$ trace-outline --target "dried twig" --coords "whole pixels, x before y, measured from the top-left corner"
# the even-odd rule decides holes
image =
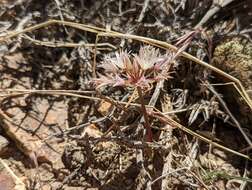
[[[201,27],[214,15],[222,8],[226,6],[235,0],[225,0],[220,4],[218,5],[214,4],[214,0],[212,6],[207,12],[205,15],[200,21],[194,28],[197,29]]]
[[[246,134],[242,128],[240,124],[228,108],[226,104],[222,98],[220,96],[215,90],[211,84],[207,83],[206,84],[207,88],[214,94],[215,94],[221,104],[224,108],[227,113],[233,121],[237,127],[240,131],[241,133],[244,137],[247,142],[252,149],[252,143],[250,139]]]
[[[172,152],[171,150],[164,160],[163,170],[162,171],[162,175],[158,178],[162,177],[160,178],[165,178],[162,181],[161,185],[161,189],[163,190],[167,189],[168,183],[169,183],[167,179],[166,180],[166,176],[169,176],[166,174],[170,174],[169,173],[172,169]],[[158,179],[157,177],[156,181]]]
[[[128,39],[137,40],[137,41],[147,43],[152,45],[158,47],[165,49],[169,49],[176,52],[178,51],[178,48],[168,43],[157,40],[139,36],[127,34],[123,34],[118,32],[110,31],[106,31],[105,29],[77,23],[57,20],[50,20],[45,22],[32,26],[21,31],[13,31],[8,33],[4,36],[0,36],[0,43],[6,41],[6,40],[17,36],[21,34],[29,32],[48,26],[56,24],[61,24],[78,29],[93,33],[95,33],[100,37],[104,36],[116,37],[124,39]],[[209,64],[185,52],[181,52],[181,56],[182,56],[215,72],[221,75],[235,83],[235,85],[239,91],[238,90],[239,93],[249,106],[252,111],[252,102],[245,89],[241,83],[238,79]],[[94,69],[95,67],[95,63],[97,62],[94,62]]]
[[[163,114],[162,112],[153,112],[151,113],[152,117],[159,119],[162,122],[170,125],[171,126],[176,128],[176,127],[185,132],[207,143],[212,144],[212,146],[214,146],[226,151],[234,154],[252,161],[252,158],[251,158],[248,156],[234,150],[230,149],[211,140],[205,137],[200,135],[197,133],[193,131],[188,128],[185,127],[172,119],[171,118],[164,115]]]
[[[16,187],[13,189],[23,190],[27,189],[25,187],[25,185],[15,174],[5,162],[0,158],[0,164],[4,167],[14,180]]]
[[[252,160],[249,156],[243,154],[233,150],[225,147],[215,142],[212,142],[212,140],[208,139],[185,127],[178,123],[172,119],[168,117],[157,109],[155,107],[146,105],[146,108],[150,108],[147,111],[152,113],[148,114],[149,115],[158,119],[162,122],[163,122],[170,125],[171,126],[176,128],[177,127],[183,131],[196,137],[203,141],[221,149],[237,155],[241,157],[245,158],[249,160]],[[51,89],[51,92],[46,92],[46,90],[43,92],[37,92],[38,94],[55,95],[68,96],[81,98],[95,100],[103,100],[103,98],[89,96],[71,93],[65,93],[53,92]],[[114,101],[118,104],[125,105],[129,104],[126,102]],[[136,103],[130,103],[131,106],[141,107],[141,105]],[[31,94],[36,93],[36,90],[35,90],[31,92],[24,92],[23,95],[27,94]],[[148,111],[152,109],[155,111]],[[104,100],[107,101],[107,99]]]
[[[163,174],[154,180],[152,181],[150,185],[154,184],[154,183],[163,178],[178,172],[183,170],[187,170],[189,168],[185,167],[181,167],[183,168],[179,168],[173,171],[165,173],[166,174]]]
[[[169,49],[175,52],[179,49],[168,43],[144,37],[133,35],[128,34],[124,34],[112,31],[106,31],[105,29],[77,23],[55,20],[49,20],[49,21],[32,26],[21,31],[14,31],[10,32],[6,35],[0,37],[0,43],[24,33],[31,32],[40,28],[46,27],[52,25],[58,24],[62,24],[71,27],[85,31],[97,34],[97,36],[102,37],[112,37],[124,39],[130,39],[149,44],[164,49]],[[180,55],[192,61],[197,64],[199,64],[217,73],[230,80],[234,86],[241,96],[249,106],[252,111],[252,102],[245,90],[245,89],[239,80],[232,76],[209,64],[196,58],[196,57],[182,51]],[[204,141],[220,148],[238,155],[247,159],[252,159],[245,155],[232,150],[218,144],[204,137],[200,136],[196,133],[182,126],[170,118],[167,121],[167,117],[160,112],[155,108],[156,107],[151,106],[149,107],[159,112],[155,112],[161,115],[163,117],[157,117],[157,115],[152,115],[169,124],[173,126],[178,127],[182,130],[186,132],[199,138]],[[58,95],[71,96],[90,99],[95,100],[101,100],[102,98],[88,96],[71,93],[48,93],[44,92],[44,94],[53,95]],[[136,106],[140,107],[142,105],[130,103],[131,106]],[[118,102],[119,104],[126,105],[126,102]],[[25,92],[24,94],[30,94],[34,93]]]
[[[113,49],[118,49],[115,46],[109,43],[96,43],[98,44],[86,43],[83,42],[77,43],[64,42],[58,41],[51,42],[49,41],[43,41],[34,39],[29,36],[24,34],[22,37],[28,40],[37,45],[51,47],[66,47],[70,48],[83,47],[97,47],[97,49],[101,50],[105,50],[110,48]]]
[[[145,0],[144,3],[142,10],[137,21],[140,22],[142,22],[143,19],[146,11],[149,4],[150,0]]]

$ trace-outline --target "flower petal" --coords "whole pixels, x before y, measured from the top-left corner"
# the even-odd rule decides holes
[[[143,70],[145,70],[153,68],[156,62],[159,61],[160,57],[160,55],[159,50],[154,48],[155,47],[149,46],[144,46],[140,48],[139,53],[138,55],[133,55],[136,57],[134,57],[140,65]]]
[[[124,79],[117,75],[115,77],[115,82],[113,86],[124,86],[126,83]]]

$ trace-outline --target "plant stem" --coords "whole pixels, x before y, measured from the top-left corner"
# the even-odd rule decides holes
[[[147,131],[146,132],[146,139],[148,142],[152,142],[152,134],[150,125],[148,115],[145,104],[144,105],[144,101],[141,87],[137,87],[138,94],[140,98],[141,107],[142,109],[145,122],[145,123],[144,127],[145,126]]]

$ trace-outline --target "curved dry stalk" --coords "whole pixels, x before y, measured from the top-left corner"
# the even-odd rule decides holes
[[[6,98],[11,97],[22,96],[32,94],[50,95],[55,96],[66,96],[79,98],[91,100],[96,100],[100,101],[103,100],[108,102],[116,106],[119,104],[122,105],[127,106],[126,109],[129,106],[133,106],[141,108],[141,104],[128,102],[118,101],[112,99],[108,97],[97,97],[79,94],[82,93],[92,94],[92,91],[85,91],[65,90],[44,90],[24,89],[0,89],[0,92],[5,93],[6,93],[7,94],[0,94],[0,98]],[[145,104],[146,108],[150,108],[154,110],[159,112],[159,110],[152,106],[146,105]],[[10,92],[8,93],[5,92]]]
[[[88,91],[72,90],[45,90],[29,89],[18,89],[12,88],[9,88],[5,89],[0,89],[0,92],[10,93],[14,92],[18,92],[25,93],[23,92],[33,93],[75,93],[79,94],[80,93],[89,94],[93,94],[96,92],[94,91]]]
[[[53,48],[60,47],[72,48],[81,47],[99,47],[99,50],[106,50],[105,46],[108,50],[110,48],[112,49],[116,49],[118,48],[109,43],[86,43],[82,42],[78,43],[65,42],[57,41],[54,42],[46,41],[37,40],[32,38],[27,35],[24,35],[23,38],[28,40],[32,43],[37,45],[49,47],[55,47]]]
[[[152,112],[151,116],[160,120],[160,121],[165,123],[173,127],[178,128],[187,133],[205,142],[223,150],[231,153],[236,155],[247,159],[251,161],[252,161],[252,158],[247,155],[241,153],[226,147],[217,143],[212,141],[212,140],[205,137],[191,130],[180,124],[174,120],[169,117],[165,116],[162,112]]]
[[[233,2],[235,0],[226,0],[222,1],[219,5],[215,5],[215,3],[213,0],[212,6],[206,13],[202,19],[200,21],[194,28],[196,29],[203,26],[208,20],[224,7]]]
[[[178,51],[178,48],[166,42],[161,41],[145,37],[134,35],[129,34],[125,34],[113,31],[106,31],[106,29],[78,23],[64,21],[58,20],[51,20],[44,22],[24,29],[19,31],[15,31],[9,32],[5,35],[0,37],[0,43],[17,36],[24,33],[31,32],[38,29],[50,26],[50,25],[61,24],[64,26],[66,26],[85,31],[97,34],[95,45],[96,44],[98,43],[98,38],[102,36],[112,37],[116,37],[124,39],[131,39],[146,43],[163,49],[169,49],[176,52]],[[181,56],[182,56],[215,72],[223,76],[236,84],[236,85],[239,89],[239,91],[238,91],[241,96],[249,106],[252,111],[252,100],[251,100],[242,84],[238,79],[207,63],[185,52],[181,52]],[[96,64],[96,60],[94,60],[93,71],[93,72],[95,72]],[[94,59],[96,56],[96,47],[98,46],[95,46],[95,54]]]
[[[11,176],[13,179],[16,186],[14,189],[25,190],[25,188],[26,190],[25,185],[22,180],[18,177],[17,176],[5,162],[0,157],[0,166],[1,164],[3,168],[4,167]]]
[[[164,49],[168,49],[178,53],[179,49],[178,48],[166,42],[161,41],[145,37],[135,35],[125,34],[117,32],[111,31],[106,31],[106,29],[101,28],[83,24],[58,20],[50,20],[45,22],[29,27],[19,31],[13,31],[6,33],[6,35],[0,37],[0,43],[2,43],[21,34],[34,31],[35,30],[57,24],[66,26],[70,27],[84,31],[94,33],[96,34],[96,39],[94,47],[95,49],[95,53],[94,58],[96,58],[96,54],[98,43],[99,37],[115,37],[125,39],[130,39],[149,44]],[[181,56],[186,58],[192,61],[197,64],[199,64],[214,72],[223,76],[233,82],[236,89],[252,111],[252,102],[250,98],[246,92],[244,87],[238,79],[207,63],[185,52],[181,52]],[[190,134],[212,145],[232,153],[245,158],[249,160],[252,160],[250,157],[230,149],[229,149],[202,136],[181,125],[175,121],[170,118],[166,117],[164,114],[154,107],[145,105],[147,107],[149,107],[158,112],[155,113],[161,114],[161,118],[159,114],[159,119],[165,121],[173,126],[177,127],[185,132]],[[58,95],[71,96],[88,99],[97,100],[102,100],[103,98],[82,95],[73,93],[61,92],[41,92],[32,91],[28,92],[19,92],[16,94],[21,95],[37,93],[51,95]],[[136,106],[141,107],[140,104],[114,101],[118,104]],[[93,72],[95,72],[96,65],[96,61],[94,59]],[[158,118],[157,114],[153,116]]]
[[[212,141],[212,140],[202,136],[195,132],[187,128],[170,118],[153,106],[145,105],[146,108],[149,108],[154,110],[156,110],[151,112],[151,116],[156,118],[160,120],[160,121],[168,124],[174,127],[176,127],[189,134],[196,137],[205,142],[221,149],[234,154],[252,161],[252,159],[248,156],[228,148],[224,146]],[[18,90],[18,96],[23,95],[30,94],[34,94],[55,95],[68,96],[81,98],[93,100],[104,100],[109,102],[110,103],[112,102],[116,107],[118,104],[123,105],[129,105],[139,107],[143,106],[141,104],[124,102],[112,100],[109,101],[110,98],[105,99],[103,98],[89,96],[85,95],[70,93],[59,92],[55,92],[52,90],[43,90],[43,93],[39,90],[31,90],[29,93],[29,90],[24,90],[24,92],[20,92],[23,90]],[[10,97],[13,94],[9,94]],[[1,117],[1,112],[0,115]],[[163,129],[158,129],[161,130]]]
[[[252,143],[250,139],[246,134],[242,128],[240,124],[228,108],[225,102],[224,101],[216,91],[211,84],[207,83],[205,84],[208,89],[215,95],[225,110],[226,112],[230,117],[234,123],[240,131],[244,138],[247,142],[249,145],[251,149],[252,147]]]
[[[240,90],[241,91],[238,91],[241,96],[249,106],[252,111],[252,101],[248,95],[245,89],[241,83],[238,79],[219,69],[218,68],[203,61],[185,52],[181,52],[180,54],[181,56],[186,58],[211,70],[216,73],[221,75],[230,80],[234,82]],[[114,33],[104,32],[106,33],[99,33],[99,36],[116,37],[138,40],[139,41],[150,44],[157,47],[165,49],[169,49],[176,52],[180,50],[176,47],[172,45],[162,41],[157,40],[139,36],[127,34],[116,33],[112,32]]]

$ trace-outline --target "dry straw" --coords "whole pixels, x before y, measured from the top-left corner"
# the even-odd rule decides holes
[[[108,31],[105,29],[88,25],[58,20],[51,20],[29,27],[19,31],[12,31],[8,32],[0,37],[0,43],[3,43],[9,40],[22,34],[23,35],[28,32],[31,32],[38,29],[48,27],[52,25],[61,25],[70,27],[84,31],[96,34],[96,39],[94,44],[79,44],[69,43],[55,44],[48,42],[44,42],[30,39],[33,43],[45,46],[56,47],[75,47],[79,46],[94,47],[94,52],[93,71],[93,75],[95,78],[96,64],[96,52],[97,48],[101,48],[103,45],[114,49],[114,46],[108,43],[98,43],[101,37],[110,37],[124,39],[128,39],[133,40],[144,43],[163,49],[178,52],[179,50],[178,48],[166,42],[161,41],[145,37],[134,35],[129,34],[125,34],[113,31]],[[219,69],[185,52],[181,52],[180,55],[181,56],[192,61],[193,63],[201,65],[206,68],[222,76],[230,81],[230,82],[238,92],[242,98],[250,108],[252,112],[252,102],[245,90],[244,86],[242,84],[238,79]],[[236,151],[230,149],[212,141],[200,135],[181,125],[154,108],[153,109],[160,113],[156,114],[163,117],[161,118],[166,118],[165,122],[171,124],[175,127],[177,127],[185,132],[190,134],[212,145],[222,149],[250,160],[252,160],[249,156],[243,154]],[[85,98],[96,99],[101,99],[90,96],[86,96],[78,94],[66,92],[58,92],[48,91],[44,90],[43,92],[34,90],[29,90],[17,93],[20,94],[27,94],[38,93],[55,95],[59,95],[76,96]],[[135,106],[141,106],[137,104],[129,103]],[[2,92],[6,92],[4,89]],[[30,38],[26,36],[28,39]]]

